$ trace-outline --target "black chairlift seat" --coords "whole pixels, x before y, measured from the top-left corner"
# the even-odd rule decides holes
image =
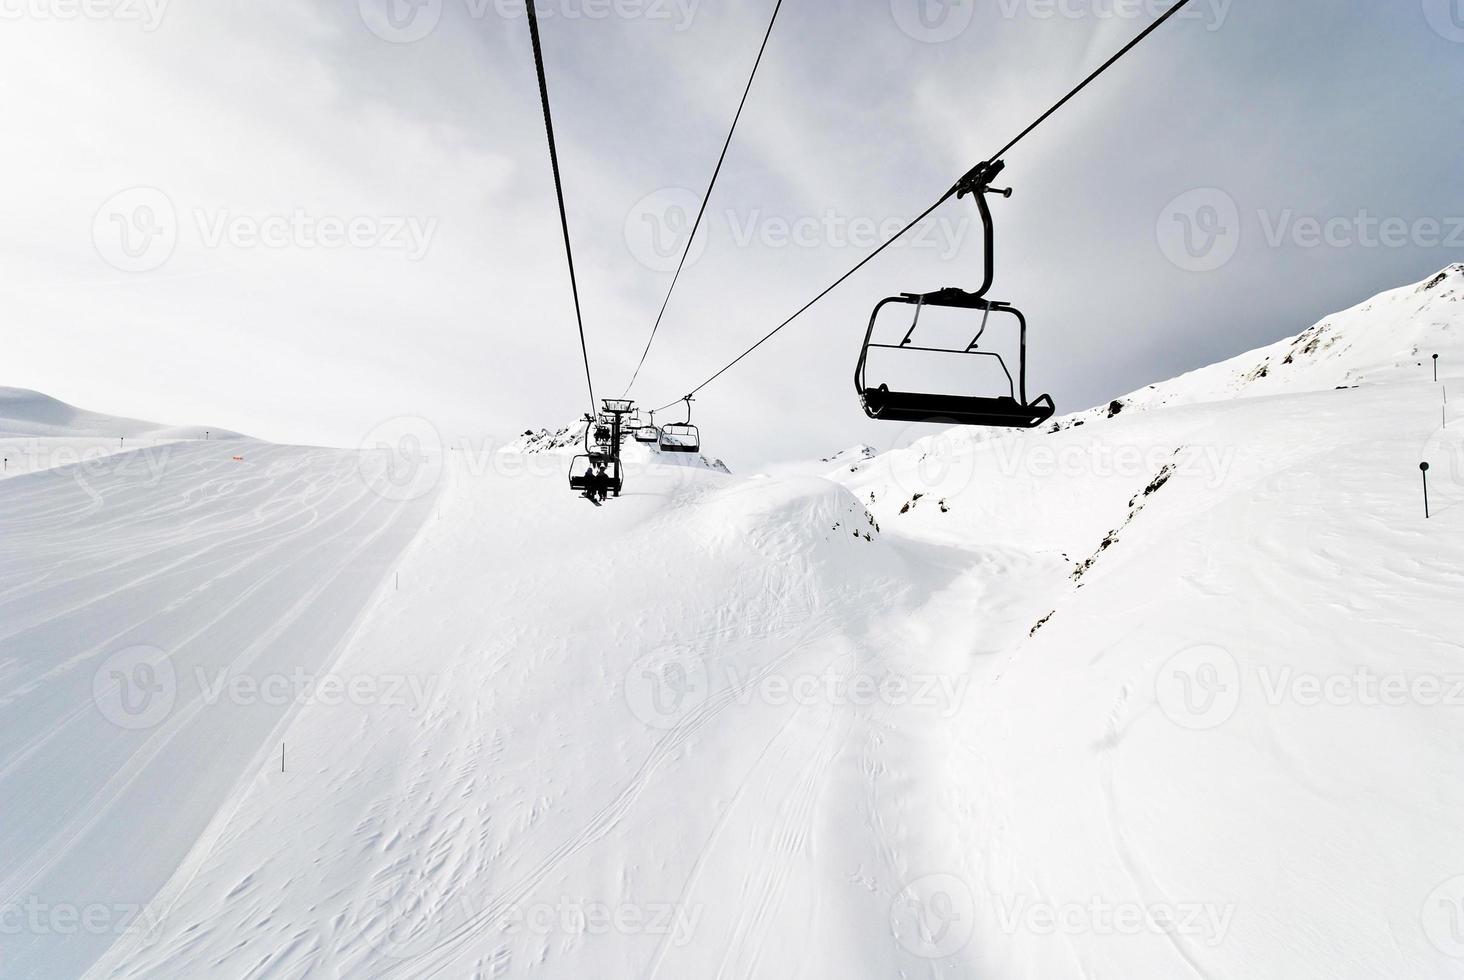
[[[1050,419],[1055,411],[1051,398],[1045,395],[1032,404],[1024,405],[1009,397],[975,397],[944,395],[915,392],[893,391],[883,384],[879,389],[867,390],[862,394],[867,414],[872,418],[887,421],[927,423],[931,422],[993,427],[1033,428]]]
[[[662,427],[660,435],[660,448],[661,452],[678,453],[698,453],[700,449],[699,431],[696,426],[688,424],[669,424]]]
[[[953,287],[927,293],[904,293],[881,301],[873,310],[855,371],[855,384],[867,416],[876,420],[1034,429],[1052,417],[1056,410],[1052,399],[1047,394],[1029,402],[1026,391],[1026,318],[1012,304],[985,299],[994,279],[994,232],[991,212],[986,200],[987,195],[1010,196],[1011,190],[993,188],[990,183],[1006,166],[999,161],[978,165],[958,183],[958,197],[972,196],[982,219],[984,244],[984,275],[980,287],[972,292]],[[914,351],[996,359],[1006,377],[1009,391],[1004,395],[973,396],[892,389],[887,383],[871,384],[865,376],[870,350]],[[917,346],[912,343],[922,310],[926,306],[979,312],[981,322],[970,342],[963,348]],[[978,348],[994,313],[1014,317],[1019,328],[1018,373],[1015,380],[1001,355]],[[913,319],[899,344],[876,343],[874,333],[881,311],[893,303],[915,306]]]
[[[872,315],[856,373],[856,385],[868,417],[884,421],[955,424],[991,427],[1035,428],[1051,418],[1056,411],[1052,398],[1046,394],[1029,403],[1026,397],[1026,318],[1010,304],[990,301],[955,288],[928,294],[904,294],[881,301]],[[865,380],[868,351],[882,349],[994,358],[1008,379],[1008,393],[996,396],[974,396],[895,390],[884,384],[873,386]],[[982,312],[981,328],[965,348],[932,348],[912,345],[911,340],[919,321],[920,310],[927,306],[964,309]],[[996,353],[977,349],[993,313],[1014,316],[1019,326],[1019,375],[1015,380],[1002,357]],[[873,333],[881,311],[890,304],[915,305],[916,314],[903,340],[898,344],[873,343]]]
[[[683,453],[688,454],[699,453],[701,448],[698,428],[691,424],[691,410],[692,396],[687,396],[684,400],[687,407],[687,418],[685,422],[662,425],[660,432],[660,451],[668,453]]]
[[[661,438],[660,430],[653,426],[648,425],[637,428],[634,432],[634,438],[636,442],[644,444],[653,444],[659,442]]]

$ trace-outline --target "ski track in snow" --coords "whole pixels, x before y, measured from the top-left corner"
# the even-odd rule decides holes
[[[231,459],[241,448],[202,443],[176,446],[157,479],[141,484],[123,471],[79,473],[67,467],[5,481],[0,554],[0,663],[6,663],[0,708],[10,720],[0,738],[0,797],[31,801],[0,827],[0,894],[6,903],[63,904],[91,894],[117,905],[143,906],[174,871],[261,742],[286,708],[255,704],[249,710],[205,697],[204,684],[227,675],[260,676],[326,669],[353,613],[379,585],[386,565],[423,519],[427,502],[405,506],[374,494],[361,476],[357,454],[250,445],[244,464]],[[136,731],[112,725],[93,699],[94,678],[114,653],[140,644],[164,649],[175,669],[172,708],[158,725]],[[6,954],[21,976],[74,975],[111,942],[109,935],[80,937],[57,932]],[[158,804],[183,771],[191,774],[186,807]],[[141,816],[154,807],[170,815],[165,828]]]
[[[401,504],[368,492],[353,454],[259,446],[174,445],[157,482],[113,466],[30,473],[0,483],[0,712],[0,798],[34,801],[0,821],[0,897],[147,903],[151,928],[117,936],[0,938],[0,977],[148,978],[701,977],[728,980],[807,978],[1407,978],[1464,976],[1438,949],[1424,901],[1464,866],[1456,815],[1464,810],[1464,707],[1319,705],[1268,696],[1274,673],[1464,673],[1456,610],[1464,576],[1464,414],[1441,429],[1439,388],[1418,374],[1436,348],[1464,393],[1464,266],[1333,317],[1289,340],[1023,436],[947,432],[881,457],[857,447],[826,460],[836,473],[795,465],[752,479],[634,459],[625,496],[597,509],[565,492],[561,476],[504,475],[448,452],[438,494]],[[111,652],[141,642],[164,647],[180,668],[177,704],[156,728],[130,733],[97,718],[91,676]],[[405,700],[271,706],[209,703],[191,672],[200,667],[255,676],[300,665],[350,678],[404,681]],[[1233,662],[1233,711],[1200,725],[1163,696],[1179,658],[1201,643]],[[790,682],[828,677],[933,678],[956,685],[945,702],[778,697]],[[952,881],[963,943],[935,955],[923,905],[917,931],[901,920],[913,882]],[[1113,447],[1139,450],[1138,466],[1039,467],[1028,455],[1041,447],[1068,454]],[[1095,900],[1134,910],[1196,912],[1125,933],[1082,910]],[[590,902],[643,917],[597,933],[557,916]],[[1417,462],[1434,458],[1434,521],[1422,520]],[[679,675],[671,717],[648,718]]]

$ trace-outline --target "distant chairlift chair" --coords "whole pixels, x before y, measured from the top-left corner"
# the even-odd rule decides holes
[[[692,396],[687,396],[684,400],[687,407],[687,420],[682,423],[673,423],[662,426],[660,430],[660,451],[668,453],[699,453],[701,448],[698,428],[691,424],[691,410]]]

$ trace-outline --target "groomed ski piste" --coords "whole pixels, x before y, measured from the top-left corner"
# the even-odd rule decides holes
[[[1464,606],[1464,266],[1454,266],[1259,350],[1019,435],[926,429],[910,448],[874,456],[863,448],[755,476],[629,447],[626,494],[598,509],[564,489],[574,439],[531,437],[502,453],[306,449],[160,429],[153,445],[71,462],[49,442],[130,435],[36,419],[42,396],[9,394],[0,431],[33,460],[0,483],[0,971],[7,978],[985,978],[1421,978],[1464,976]]]

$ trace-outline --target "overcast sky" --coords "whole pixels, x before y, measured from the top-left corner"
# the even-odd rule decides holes
[[[168,422],[222,425],[273,440],[355,446],[386,418],[421,415],[450,439],[490,440],[574,419],[587,404],[524,14],[511,0],[0,0],[0,160],[2,385],[36,388],[87,408]],[[1069,412],[1299,331],[1330,312],[1464,257],[1464,0],[1199,0],[1006,159],[1014,198],[996,201],[998,273],[992,297],[1017,303],[1031,320],[1031,385]],[[682,281],[635,395],[658,405],[685,393],[864,255],[876,228],[914,215],[1165,8],[1145,0],[787,0],[708,215],[704,246]],[[542,26],[595,379],[602,397],[624,389],[669,280],[669,268],[720,147],[772,7],[772,0],[542,0]],[[920,432],[864,419],[850,377],[870,308],[891,292],[976,284],[982,259],[973,206],[952,201],[912,242],[886,255],[703,395],[696,408],[707,449],[740,469],[866,442],[884,449]]]

